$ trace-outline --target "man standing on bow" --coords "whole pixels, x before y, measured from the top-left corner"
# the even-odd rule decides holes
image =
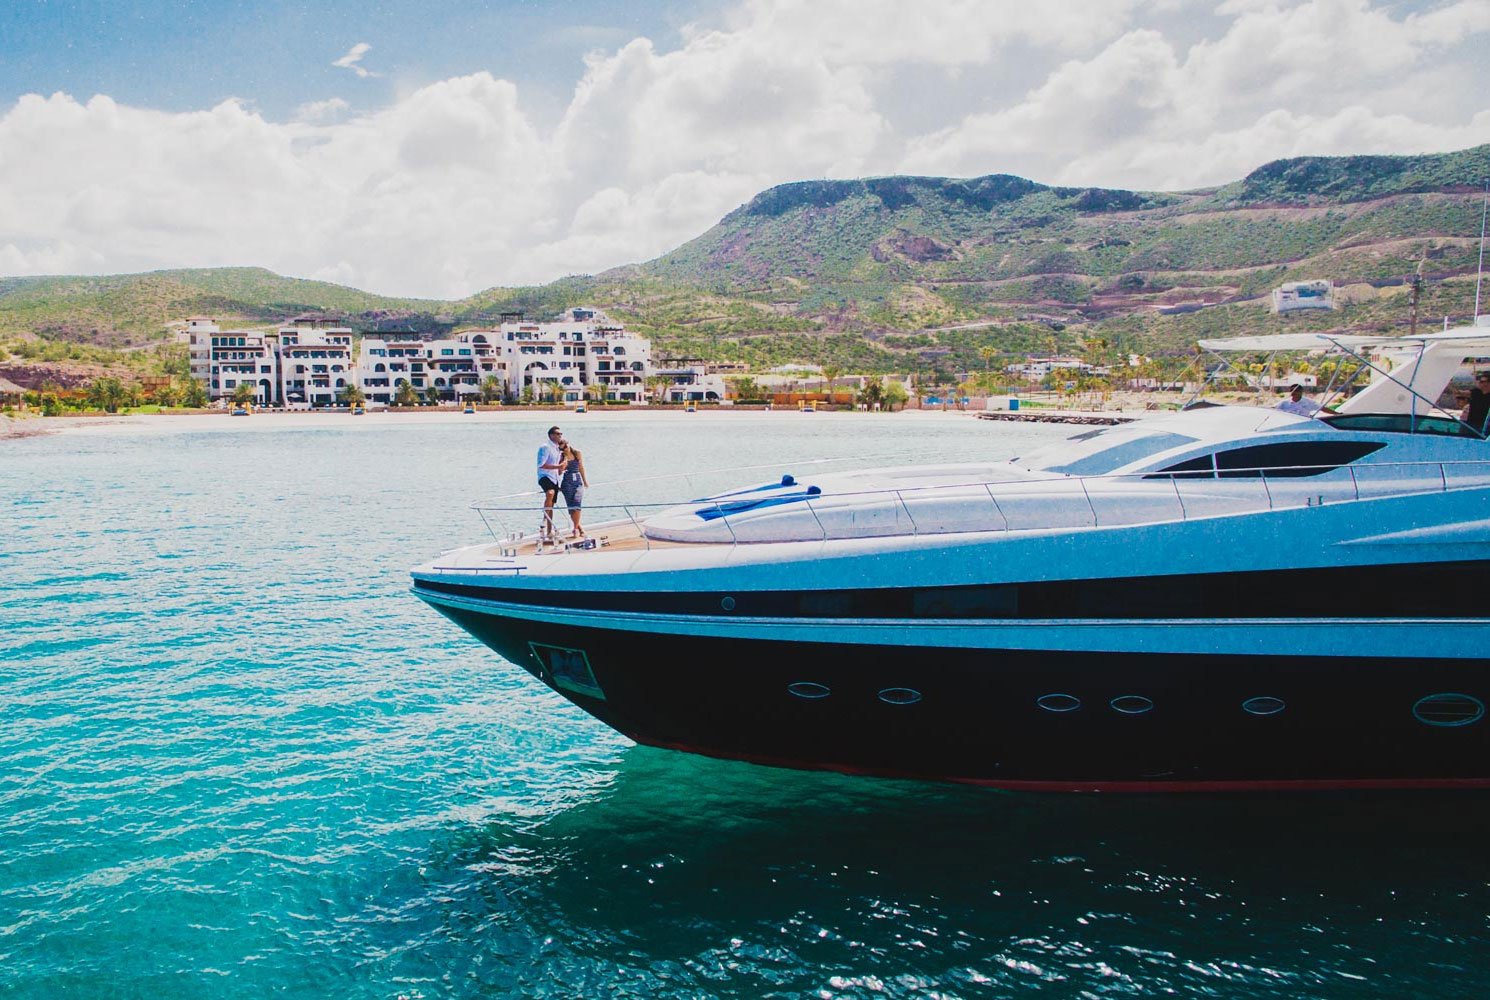
[[[539,447],[537,454],[537,465],[538,487],[544,494],[543,522],[541,529],[541,538],[550,539],[554,537],[553,514],[564,462],[563,453],[564,438],[559,426],[552,426],[547,433],[547,441]]]

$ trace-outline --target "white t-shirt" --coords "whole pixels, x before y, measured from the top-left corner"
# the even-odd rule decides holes
[[[1290,398],[1285,399],[1277,405],[1278,409],[1287,412],[1307,416],[1313,416],[1319,409],[1319,404],[1306,397],[1301,397],[1297,402]]]
[[[556,483],[560,482],[563,472],[562,468],[563,460],[562,450],[551,442],[546,442],[538,448],[537,459],[537,475],[540,479],[545,477]],[[544,468],[545,464],[552,467]]]

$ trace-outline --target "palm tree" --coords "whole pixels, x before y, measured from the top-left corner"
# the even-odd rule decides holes
[[[762,397],[762,391],[753,378],[749,376],[742,376],[733,380],[733,387],[737,398],[754,400]]]
[[[252,382],[242,381],[234,389],[232,395],[232,401],[235,405],[242,406],[253,402],[256,397],[256,387]]]
[[[358,384],[352,383],[343,388],[339,394],[343,403],[350,407],[356,407],[365,405],[366,397],[364,392]]]
[[[501,379],[495,375],[488,375],[482,381],[480,387],[481,398],[483,403],[490,403],[494,397],[500,401],[503,388]]]
[[[991,361],[1000,353],[994,347],[983,347],[978,350],[978,354],[985,361],[985,376],[991,376]]]
[[[440,391],[438,387],[431,385],[425,390],[424,399],[426,405],[437,406],[440,401]]]
[[[209,401],[206,389],[200,381],[191,377],[187,382],[182,394],[181,402],[184,406],[192,408],[202,408],[207,406]]]
[[[395,403],[402,407],[418,406],[418,396],[412,385],[407,380],[399,381],[395,396]]]
[[[651,392],[652,397],[654,401],[665,401],[665,387],[672,384],[671,380],[668,376],[652,375],[645,378],[645,383]]]
[[[892,410],[898,406],[903,407],[908,400],[909,396],[903,385],[898,380],[890,379],[884,386],[884,403],[886,407]]]
[[[112,413],[128,403],[128,391],[120,380],[114,377],[102,377],[95,380],[87,389],[87,399],[90,406]]]
[[[843,369],[839,366],[835,364],[830,364],[823,367],[822,371],[828,385],[828,389],[829,401],[831,401],[835,380],[842,374]]]

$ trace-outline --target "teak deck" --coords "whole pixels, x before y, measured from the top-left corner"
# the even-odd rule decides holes
[[[599,543],[595,549],[577,549],[569,547],[572,542],[566,530],[558,534],[558,546],[544,543],[542,552],[538,552],[539,540],[536,535],[531,535],[518,541],[516,545],[505,546],[509,553],[514,549],[518,557],[554,554],[581,556],[600,551],[642,551],[650,549],[691,547],[703,544],[729,544],[708,542],[679,542],[645,538],[637,524],[627,521],[606,523],[586,530],[587,537],[595,540]]]

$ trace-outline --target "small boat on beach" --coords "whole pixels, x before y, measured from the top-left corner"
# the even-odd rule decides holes
[[[1404,339],[1293,334],[1202,343],[1216,353],[1329,350],[1353,361],[1370,382],[1330,413],[1213,404],[1093,429],[1012,461],[822,473],[785,465],[768,480],[661,505],[585,506],[607,544],[595,550],[542,549],[520,532],[538,521],[541,496],[475,504],[497,540],[448,552],[413,570],[413,594],[583,710],[639,743],[763,764],[1035,790],[1120,791],[1490,787],[1490,621],[1482,591],[1490,566],[1490,440],[1437,403],[1467,359],[1490,356],[1490,322],[1477,325]]]
[[[463,414],[473,414],[477,412],[473,404],[468,402],[465,405],[463,409]]]

